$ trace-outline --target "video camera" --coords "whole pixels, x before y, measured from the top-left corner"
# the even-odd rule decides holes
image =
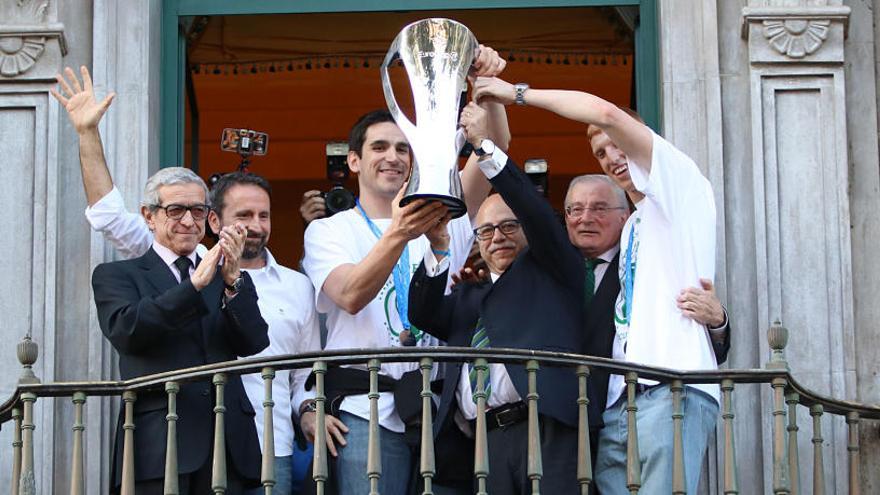
[[[349,148],[347,142],[331,142],[326,144],[327,172],[327,177],[331,184],[331,188],[327,192],[321,193],[325,201],[325,206],[328,217],[340,212],[353,208],[355,205],[355,197],[353,193],[345,188],[344,185],[349,176],[349,171],[347,160]]]
[[[261,156],[267,154],[269,136],[267,133],[241,128],[224,128],[221,134],[220,146],[222,151],[235,152],[241,156],[241,161],[236,169],[240,172],[249,173],[250,156]],[[223,174],[212,174],[209,180],[209,186],[213,187]]]

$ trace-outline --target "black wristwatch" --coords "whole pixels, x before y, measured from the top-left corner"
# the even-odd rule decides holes
[[[495,150],[495,146],[494,142],[487,138],[483,138],[479,146],[474,148],[474,152],[477,156],[481,157],[493,154]]]
[[[233,294],[237,294],[241,289],[243,285],[243,278],[240,274],[240,276],[234,280],[232,284],[224,284],[226,290]]]

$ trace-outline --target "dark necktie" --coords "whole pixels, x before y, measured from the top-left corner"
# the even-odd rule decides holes
[[[180,282],[182,283],[190,278],[190,274],[189,270],[192,265],[192,261],[186,256],[182,256],[174,261],[174,264],[177,268],[180,274]]]
[[[586,276],[585,279],[585,304],[588,308],[590,304],[596,289],[595,270],[596,266],[607,261],[600,258],[595,258],[591,259],[585,259]]]
[[[485,328],[480,318],[477,323],[473,336],[472,335],[471,347],[477,349],[484,348],[489,346],[489,339]],[[477,392],[477,370],[471,365],[469,372],[469,377],[472,393]],[[486,396],[487,402],[491,392],[491,386],[489,378],[488,368],[485,374],[486,392]],[[474,397],[474,403],[476,403],[476,398]]]

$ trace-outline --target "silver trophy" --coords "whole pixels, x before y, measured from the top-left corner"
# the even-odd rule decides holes
[[[458,169],[458,148],[456,141],[460,95],[466,88],[468,71],[474,60],[479,45],[469,29],[459,22],[442,18],[432,18],[418,21],[408,25],[395,38],[380,69],[385,98],[391,114],[409,142],[414,158],[412,173],[401,206],[420,198],[440,201],[448,207],[453,217],[463,216],[466,212]],[[395,98],[387,69],[398,56],[402,61],[412,89],[417,125],[413,124],[400,109]]]

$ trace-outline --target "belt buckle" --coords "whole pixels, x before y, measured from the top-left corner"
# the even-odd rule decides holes
[[[505,428],[514,424],[518,422],[517,414],[519,410],[517,406],[514,406],[499,412],[494,415],[494,417],[497,427],[504,429]]]

